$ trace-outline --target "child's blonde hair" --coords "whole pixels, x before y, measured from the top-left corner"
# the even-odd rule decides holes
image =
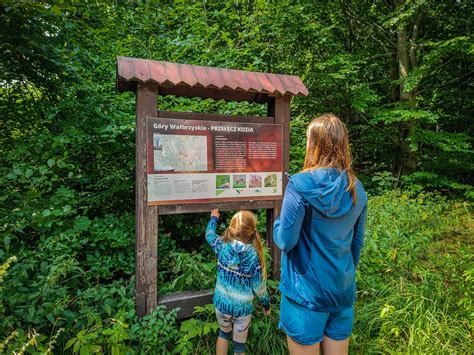
[[[228,227],[225,231],[223,241],[227,242],[233,239],[246,243],[252,242],[257,252],[259,258],[263,279],[267,278],[264,255],[263,254],[263,248],[260,236],[257,230],[257,220],[255,215],[249,211],[243,210],[235,214],[232,218]]]

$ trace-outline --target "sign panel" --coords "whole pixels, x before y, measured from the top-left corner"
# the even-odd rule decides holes
[[[282,132],[281,125],[267,124],[170,119],[166,118],[147,118],[147,149],[148,205],[177,204],[207,202],[219,202],[241,200],[278,199],[282,197],[282,150],[281,146]]]

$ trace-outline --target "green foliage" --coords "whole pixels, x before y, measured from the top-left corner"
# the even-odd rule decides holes
[[[165,2],[161,1],[57,4],[20,2],[0,5],[0,114],[0,264],[0,353],[100,352],[125,353],[172,352],[178,344],[183,351],[205,353],[213,349],[216,333],[212,307],[197,309],[196,318],[176,324],[176,311],[169,312],[160,307],[140,321],[135,315],[133,300],[134,246],[134,141],[135,110],[133,93],[120,94],[115,91],[115,63],[117,55],[299,75],[310,90],[310,96],[292,99],[290,174],[300,171],[304,161],[306,124],[314,117],[329,110],[341,116],[349,129],[357,172],[371,194],[367,241],[359,277],[359,301],[353,350],[363,352],[471,352],[469,333],[472,329],[472,206],[440,197],[472,199],[472,165],[473,59],[471,2],[408,1],[396,8],[393,2],[304,2],[299,4],[260,2]],[[214,258],[202,239],[209,214],[160,217],[159,246],[158,250],[160,293],[212,287],[214,280]],[[270,282],[274,306],[268,319],[257,309],[250,331],[249,351],[253,353],[286,353],[284,334],[277,329],[278,299],[275,283]],[[267,115],[265,105],[171,97],[159,97],[159,109],[247,115]],[[417,59],[404,78],[398,71],[396,32],[405,29],[410,37],[419,17],[419,35],[406,43]],[[415,173],[403,172],[405,153],[415,157]],[[258,211],[260,233],[265,234],[265,212]],[[220,231],[233,213],[222,213]],[[402,193],[386,193],[397,187]],[[411,100],[400,97],[410,93]],[[434,196],[425,191],[439,191]]]
[[[472,284],[469,278],[472,273],[472,239],[474,227],[470,213],[472,206],[465,203],[452,203],[432,195],[419,195],[416,199],[405,196],[387,195],[369,199],[370,209],[366,242],[358,276],[359,300],[356,309],[356,320],[352,346],[356,352],[408,352],[413,353],[428,352],[472,352],[470,339],[473,323]]]
[[[283,354],[287,353],[286,342],[286,338],[283,332],[277,328],[279,317],[279,295],[276,294],[277,282],[273,281],[269,281],[267,285],[272,296],[272,308],[270,316],[265,316],[261,307],[256,305],[250,326],[247,342],[247,352],[255,354]],[[195,318],[183,321],[180,328],[180,337],[175,350],[179,353],[206,353],[210,352],[214,349],[219,327],[216,320],[214,305],[210,304],[203,307],[195,307]],[[233,345],[230,341],[229,348]]]
[[[215,309],[213,304],[202,307],[195,307],[195,312],[194,310],[195,317],[182,322],[180,328],[180,337],[176,346],[176,351],[182,354],[199,353],[203,353],[213,348],[216,340],[219,327],[215,318]]]
[[[385,192],[392,190],[396,184],[396,180],[394,176],[390,172],[386,171],[376,172],[370,179],[362,179],[365,188],[377,195],[381,195]]]
[[[126,345],[126,341],[130,338],[127,330],[128,325],[124,323],[122,314],[117,314],[116,318],[107,319],[103,322],[99,321],[90,328],[80,330],[74,337],[69,340],[64,348],[64,350],[71,348],[74,353],[86,354],[107,352],[114,354],[130,353],[132,349]]]
[[[381,286],[367,297],[357,310],[358,315],[352,344],[355,351],[363,353],[367,352],[398,353],[402,352],[415,353],[434,353],[438,352],[449,353],[456,352],[469,353],[472,349],[468,327],[465,321],[451,315],[453,299],[451,295],[447,296],[445,287],[439,278],[429,272],[423,276],[424,288],[410,283],[405,283],[403,279],[398,284],[392,283],[387,286]],[[372,336],[377,333],[377,337]]]
[[[160,293],[169,293],[177,291],[182,291],[192,289],[202,289],[213,288],[215,281],[215,275],[216,263],[214,258],[205,258],[202,254],[177,252],[171,254],[171,259],[174,260],[174,264],[171,270],[171,283],[163,283],[160,289]],[[162,276],[167,272],[165,271],[161,273]]]
[[[177,328],[176,323],[177,309],[167,312],[165,306],[158,306],[153,312],[143,318],[131,327],[131,338],[138,342],[141,353],[147,354],[152,352],[159,353],[165,353],[173,350],[176,343],[180,335]]]

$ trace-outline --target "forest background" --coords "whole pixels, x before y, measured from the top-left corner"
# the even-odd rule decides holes
[[[37,353],[212,353],[217,331],[212,306],[196,309],[196,317],[180,323],[175,314],[160,307],[142,320],[135,315],[133,296],[134,272],[134,144],[135,110],[133,93],[119,94],[115,89],[116,56],[127,56],[210,66],[297,75],[302,78],[311,94],[292,100],[290,173],[300,171],[304,157],[306,124],[317,115],[330,111],[341,117],[349,129],[356,172],[370,194],[366,243],[359,269],[357,312],[350,352],[417,352],[472,353],[474,271],[473,258],[473,138],[474,88],[473,1],[453,0],[224,1],[191,1],[17,2],[0,4],[0,261],[0,352]],[[160,217],[158,268],[160,293],[211,288],[215,277],[215,261],[203,240],[208,214]],[[274,307],[268,319],[258,309],[250,330],[249,353],[286,353],[285,335],[277,329],[279,296],[276,281],[268,281]],[[159,97],[158,107],[164,110],[263,115],[267,114],[264,105],[170,97]],[[258,211],[261,231],[264,235],[264,211]],[[225,213],[220,231],[231,214]]]

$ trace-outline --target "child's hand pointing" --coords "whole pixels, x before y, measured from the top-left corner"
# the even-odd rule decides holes
[[[214,217],[219,218],[220,215],[218,209],[213,209],[211,212],[211,217]]]

